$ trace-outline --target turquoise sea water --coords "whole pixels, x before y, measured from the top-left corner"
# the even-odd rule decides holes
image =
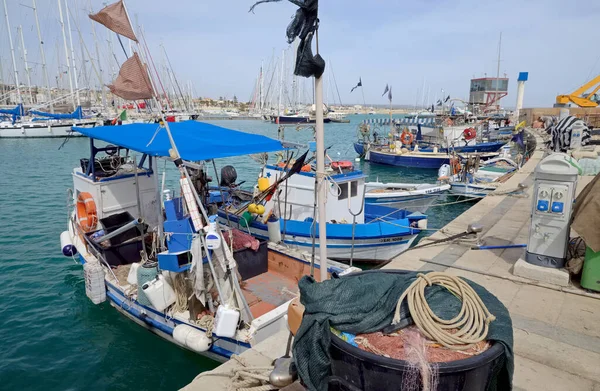
[[[72,139],[60,150],[61,139],[0,140],[0,390],[171,390],[180,388],[191,381],[198,373],[216,366],[215,362],[174,346],[126,319],[106,303],[96,306],[86,298],[82,267],[60,253],[59,236],[66,227],[66,190],[72,186],[71,171],[88,152],[89,141],[84,138]],[[326,146],[332,145],[330,156],[334,159],[354,159],[355,155],[352,144],[356,137],[356,125],[364,116],[351,116],[352,124],[325,124]],[[360,163],[361,168],[374,180],[402,182],[426,182],[435,180],[436,172],[408,170]],[[257,121],[232,120],[213,122],[222,126],[276,137],[276,125]],[[429,223],[431,227],[442,227],[472,204],[464,203],[430,210]],[[234,163],[241,179],[254,184],[258,170],[255,163],[247,156],[216,163],[220,166]],[[312,138],[310,130],[287,129],[286,139],[305,142]]]

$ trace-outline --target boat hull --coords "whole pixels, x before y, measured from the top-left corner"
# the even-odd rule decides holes
[[[272,122],[280,124],[296,124],[313,123],[317,122],[315,118],[306,117],[286,116],[272,116],[271,119]],[[326,123],[332,122],[330,118],[324,118],[322,122]]]
[[[365,196],[365,203],[369,204],[385,206],[398,209],[405,209],[425,213],[431,205],[433,205],[439,198],[443,192],[438,192],[424,195],[408,196],[386,197],[379,196],[377,197],[371,196]]]
[[[351,224],[327,224],[328,229],[327,244],[327,257],[344,262],[350,260],[374,263],[380,263],[388,261],[410,247],[420,231],[409,227],[396,227],[400,224],[389,221],[390,225],[385,222],[367,224],[357,224],[353,241],[350,228],[343,237],[331,233],[332,230],[341,226],[351,226]],[[282,240],[287,246],[300,251],[310,251],[313,246],[313,240],[310,234],[310,230],[300,233],[295,229],[295,225],[304,223],[294,221],[282,222]],[[260,239],[269,239],[267,225],[253,221],[248,228],[240,227],[240,229]],[[373,235],[367,237],[361,232],[366,225],[376,228],[378,224],[383,225],[379,236]],[[235,224],[239,223],[239,218],[232,214],[227,215],[221,210],[218,215],[222,223],[229,221]],[[317,237],[314,243],[315,248],[319,248],[317,228]],[[405,218],[401,224],[408,225],[409,223]],[[310,223],[305,224],[310,227]]]
[[[449,164],[449,158],[447,155],[435,156],[426,156],[417,154],[413,155],[409,154],[402,154],[404,155],[370,150],[368,153],[370,162],[381,164],[404,167],[410,168],[431,169],[439,169],[444,164]]]
[[[497,152],[506,142],[487,142],[474,145],[465,146],[459,147],[461,146],[450,148],[450,150],[460,153],[488,152]],[[365,143],[361,142],[354,142],[354,149],[358,155],[362,156],[366,153]],[[433,148],[421,148],[420,151],[425,152],[433,152]],[[438,151],[442,153],[447,153],[449,149],[447,148],[439,148]]]
[[[10,126],[0,126],[0,138],[53,138],[70,136],[68,137],[83,137],[83,135],[72,130],[72,126],[89,127],[94,127],[97,123],[96,122],[86,122],[63,124],[37,124],[33,123],[9,125]]]
[[[459,183],[451,183],[450,193],[456,195],[472,198],[480,198],[484,197],[494,191],[496,187],[477,184]]]

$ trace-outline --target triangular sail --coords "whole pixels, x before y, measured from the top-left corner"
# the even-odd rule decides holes
[[[128,38],[136,42],[138,42],[130,22],[123,0],[119,0],[118,2],[107,6],[95,14],[90,14],[89,18],[103,25],[112,31]]]
[[[117,78],[112,84],[108,86],[111,92],[115,95],[127,100],[150,99],[155,95],[147,71],[137,53],[135,51],[132,56],[127,60],[122,65]]]

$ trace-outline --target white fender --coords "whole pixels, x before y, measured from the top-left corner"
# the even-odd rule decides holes
[[[184,346],[196,352],[205,352],[210,348],[212,343],[211,339],[207,336],[205,332],[184,324],[179,324],[174,328],[173,333],[173,337],[175,341]]]

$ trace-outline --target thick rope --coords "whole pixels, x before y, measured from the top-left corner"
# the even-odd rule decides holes
[[[280,388],[269,384],[269,376],[275,366],[248,367],[246,361],[241,357],[234,354],[231,356],[231,360],[237,361],[241,366],[226,372],[204,372],[198,375],[194,380],[195,381],[202,377],[211,376],[231,377],[231,385],[230,389],[237,391],[268,391],[280,389]]]
[[[453,350],[464,350],[485,339],[489,329],[489,323],[495,320],[495,316],[491,314],[476,292],[462,279],[444,272],[433,272],[426,274],[418,273],[417,278],[401,296],[397,304],[392,324],[400,323],[400,311],[402,303],[406,297],[410,314],[415,324],[425,337]],[[462,307],[458,315],[452,319],[446,320],[439,318],[430,308],[425,298],[425,288],[434,284],[443,286],[462,301]],[[448,330],[458,330],[452,333]]]

